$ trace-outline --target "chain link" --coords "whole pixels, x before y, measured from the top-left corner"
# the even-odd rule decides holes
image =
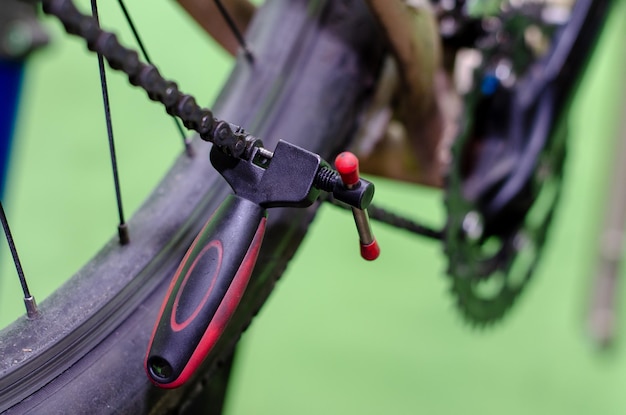
[[[436,240],[442,240],[443,236],[443,231],[434,229],[426,225],[417,222],[406,217],[401,216],[387,209],[381,207],[372,203],[367,207],[369,219],[389,225],[395,228],[405,230],[411,233]],[[330,194],[324,199],[324,201],[342,209],[349,210],[351,207],[347,204],[337,200]]]
[[[132,85],[142,88],[151,100],[161,103],[169,114],[180,118],[186,128],[196,131],[203,140],[216,144],[235,157],[242,157],[253,140],[239,129],[235,133],[229,124],[214,117],[210,109],[199,106],[193,96],[183,93],[178,87],[176,83],[163,77],[155,66],[141,61],[137,52],[120,44],[115,34],[101,29],[97,21],[91,16],[83,14],[78,10],[72,0],[42,0],[44,13],[58,17],[68,33],[81,37],[86,41],[88,49],[102,55],[113,69],[124,72]]]

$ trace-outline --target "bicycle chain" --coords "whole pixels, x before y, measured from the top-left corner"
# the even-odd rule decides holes
[[[137,52],[121,45],[115,34],[102,29],[94,17],[80,13],[75,6],[72,0],[42,0],[44,12],[59,19],[68,33],[81,37],[86,41],[88,49],[102,55],[109,63],[112,68],[124,72],[132,85],[142,88],[151,100],[162,103],[168,114],[179,117],[185,126],[199,133],[200,137],[204,140],[226,149],[228,153],[236,157],[245,157],[246,151],[261,141],[246,133],[241,128],[215,118],[210,109],[200,107],[193,96],[184,93],[179,90],[176,83],[162,77],[155,66],[147,63],[141,62]],[[433,239],[441,239],[441,233],[377,207],[372,207],[370,214],[373,219],[387,223]],[[335,182],[339,179],[337,173],[323,166],[320,172],[332,175],[332,179],[327,183],[320,179],[315,182],[317,187],[327,191],[332,190]]]
[[[246,151],[252,148],[259,140],[246,133],[240,128],[215,118],[211,110],[198,105],[192,95],[183,93],[178,87],[176,83],[163,77],[155,66],[141,61],[137,52],[120,44],[115,34],[102,29],[95,18],[81,13],[76,7],[72,0],[42,0],[43,11],[47,14],[52,15],[59,19],[68,33],[83,38],[86,42],[88,49],[101,55],[107,60],[111,68],[124,72],[132,85],[142,88],[147,94],[150,100],[160,102],[165,108],[168,114],[175,116],[181,119],[186,128],[196,131],[203,140],[210,142],[222,148],[235,157],[246,157]]]
[[[397,229],[401,229],[420,236],[439,241],[443,240],[443,231],[435,229],[429,226],[424,224],[400,215],[387,209],[373,203],[368,206],[368,213],[369,219],[375,221],[389,225]],[[336,199],[330,194],[322,200],[343,210],[350,210],[351,206]]]

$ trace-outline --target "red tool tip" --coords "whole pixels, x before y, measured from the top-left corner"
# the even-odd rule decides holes
[[[343,152],[336,157],[335,162],[335,166],[341,177],[343,182],[346,186],[350,186],[354,185],[359,182],[359,162],[357,157],[353,153],[349,152]]]
[[[374,241],[367,245],[361,244],[361,255],[365,260],[372,261],[378,258],[380,254],[380,248],[376,240],[374,240]]]

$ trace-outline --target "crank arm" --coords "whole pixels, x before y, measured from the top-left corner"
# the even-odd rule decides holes
[[[145,361],[145,369],[152,382],[163,388],[174,388],[180,386],[190,378],[219,339],[239,303],[254,268],[265,230],[266,210],[257,204],[236,195],[230,195],[208,221],[189,249],[172,279],[151,338]]]

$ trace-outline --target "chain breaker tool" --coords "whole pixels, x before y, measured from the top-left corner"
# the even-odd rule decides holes
[[[264,234],[268,207],[306,207],[314,203],[323,191],[331,193],[335,199],[352,206],[360,238],[362,256],[368,260],[376,259],[380,251],[371,230],[366,210],[374,194],[374,185],[359,177],[356,157],[350,153],[343,153],[336,159],[341,177],[318,155],[283,141],[279,142],[273,153],[262,147],[260,140],[246,134],[240,128],[221,121],[216,128],[216,136],[233,134],[245,136],[246,148],[241,158],[237,158],[215,145],[211,151],[211,162],[234,190],[234,194],[227,197],[197,236],[174,275],[154,329],[145,363],[147,373],[154,384],[166,388],[178,387],[190,378],[218,340],[239,303],[254,268]]]

